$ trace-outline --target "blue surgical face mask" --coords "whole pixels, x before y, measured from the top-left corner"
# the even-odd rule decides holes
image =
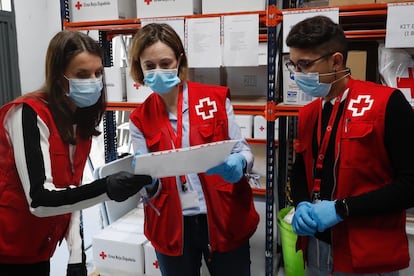
[[[324,74],[320,74],[317,72],[311,72],[307,73],[297,72],[294,73],[294,79],[299,88],[306,94],[313,97],[325,97],[329,94],[332,84],[346,77],[350,74],[349,72],[340,78],[330,83],[323,83],[319,82],[319,76],[326,76],[348,71],[349,69],[344,70]]]
[[[69,92],[68,97],[75,103],[77,107],[83,108],[84,107],[88,107],[94,105],[98,100],[100,98],[103,86],[102,77],[86,79],[77,79],[69,78],[65,77],[69,82]]]
[[[178,76],[178,69],[176,68],[174,69],[156,69],[148,70],[144,71],[144,83],[148,86],[155,92],[159,94],[167,94],[175,86],[181,82]]]

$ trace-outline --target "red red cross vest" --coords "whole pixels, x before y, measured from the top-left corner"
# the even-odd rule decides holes
[[[210,244],[213,251],[225,252],[236,249],[246,242],[254,233],[259,221],[259,217],[254,207],[251,187],[244,176],[238,183],[233,184],[225,182],[220,176],[208,176],[202,173],[199,174],[206,202],[208,221]],[[226,99],[229,95],[228,88],[217,86],[209,86],[196,83],[188,82],[188,96],[190,135],[190,146],[229,139],[226,109]],[[181,205],[175,177],[161,178],[162,189],[158,197],[154,198],[152,202],[160,212],[159,217],[150,206],[145,207],[145,217],[144,232],[157,251],[167,255],[176,256],[182,254],[183,238],[183,219]],[[142,105],[136,108],[130,117],[131,121],[141,130],[146,139],[147,146],[151,152],[172,149],[172,143],[167,126],[170,122],[163,102],[157,93],[152,93]],[[211,117],[207,116],[203,119],[202,112],[195,107],[204,102],[207,103],[205,112],[209,112],[208,105],[214,102],[217,108]]]
[[[395,89],[372,83],[349,79],[347,86],[349,90],[345,104],[344,113],[339,123],[336,137],[335,160],[338,159],[335,188],[332,199],[344,198],[361,194],[374,190],[389,184],[393,176],[391,165],[384,144],[384,119],[388,99]],[[405,229],[406,225],[405,211],[376,216],[364,217],[351,217],[333,227],[332,232],[332,241],[334,265],[334,271],[353,273],[374,273],[396,271],[409,266],[409,257],[408,242]],[[312,154],[312,136],[321,105],[321,99],[317,99],[303,108],[299,113],[298,132],[298,139],[295,145],[295,150],[303,154],[306,170],[308,190],[312,192],[313,180],[312,170],[314,162]],[[300,238],[298,244],[299,248],[305,250],[306,239]]]
[[[70,221],[70,214],[47,217],[36,217],[30,211],[15,164],[13,151],[4,128],[0,127],[0,253],[0,263],[29,263],[47,261],[54,253],[57,243],[63,239]],[[26,103],[31,106],[46,125],[50,131],[49,142],[50,146],[49,151],[54,185],[59,188],[64,188],[70,185],[78,185],[81,181],[84,168],[91,145],[91,140],[83,140],[79,138],[74,157],[73,172],[69,154],[69,145],[64,143],[60,137],[51,113],[42,94],[28,94],[0,108],[0,119],[2,126],[8,111],[16,104]]]

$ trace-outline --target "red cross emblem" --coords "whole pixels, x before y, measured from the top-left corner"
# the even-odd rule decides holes
[[[360,95],[355,99],[351,99],[348,106],[348,110],[352,110],[352,116],[354,117],[363,116],[365,112],[365,111],[370,110],[373,104],[374,100],[369,97],[371,96],[367,95]]]
[[[158,269],[159,268],[159,264],[157,260],[152,263],[155,268]]]
[[[203,120],[213,118],[214,113],[217,112],[217,108],[216,103],[215,101],[211,101],[209,97],[201,99],[200,98],[199,104],[195,106],[197,115],[202,116]]]
[[[133,85],[136,90],[138,90],[140,86],[140,84],[139,83],[135,83],[135,81]]]
[[[262,133],[265,129],[265,128],[262,124],[259,128],[259,129]]]
[[[75,5],[75,7],[78,9],[76,10],[81,10],[79,9],[83,6],[82,5],[78,0],[76,4]]]
[[[148,5],[153,1],[151,0],[144,0],[144,2]]]
[[[411,91],[411,98],[414,98],[414,68],[410,68],[409,66],[408,71],[408,78],[397,77],[397,87],[400,88],[409,88]]]
[[[99,254],[99,255],[104,261],[107,256],[103,251]]]

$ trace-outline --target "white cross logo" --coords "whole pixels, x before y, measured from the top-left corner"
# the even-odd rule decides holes
[[[371,96],[367,95],[360,95],[355,99],[351,99],[348,106],[348,109],[352,111],[352,116],[354,117],[363,116],[365,112],[366,111],[370,110],[373,104],[374,100],[369,97]]]
[[[210,101],[210,98],[208,97],[199,100],[199,104],[195,106],[197,115],[201,115],[203,119],[204,120],[212,118],[214,113],[217,112],[217,106],[215,101]]]

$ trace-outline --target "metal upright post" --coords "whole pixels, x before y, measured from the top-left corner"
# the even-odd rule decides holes
[[[105,156],[105,162],[107,163],[117,159],[117,145],[116,128],[116,124],[115,111],[106,111],[103,120],[104,134]],[[108,40],[106,36],[108,34],[104,31],[99,31],[99,42],[104,51],[104,66],[108,67],[112,66],[113,62],[112,55],[112,41]]]
[[[274,267],[273,263],[274,257],[273,255],[274,251],[273,247],[274,243],[273,239],[274,237],[274,196],[275,162],[276,158],[275,153],[275,137],[274,133],[275,129],[275,124],[273,111],[272,107],[276,104],[275,100],[276,60],[276,24],[276,0],[269,0],[267,10],[267,34],[268,56],[267,68],[268,74],[267,99],[267,105],[265,117],[267,121],[266,158],[266,189],[265,202],[266,206],[265,243],[265,272],[266,276],[273,276]]]

